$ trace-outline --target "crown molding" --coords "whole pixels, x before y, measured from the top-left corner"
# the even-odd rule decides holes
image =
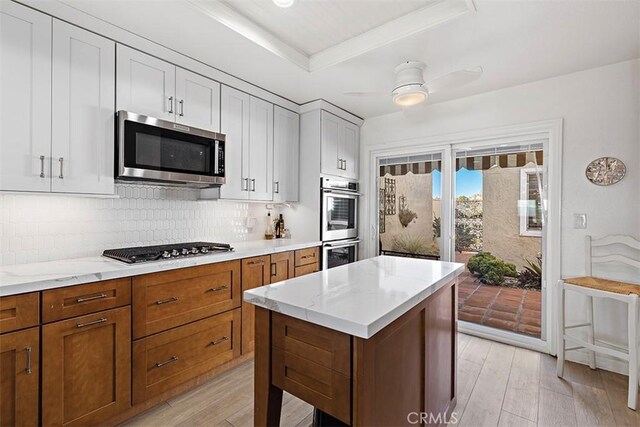
[[[460,17],[476,10],[472,0],[443,0],[388,22],[313,55],[308,55],[300,51],[218,0],[185,0],[191,5],[203,13],[273,53],[291,62],[305,70],[311,72],[337,64],[358,56],[377,48]]]
[[[300,105],[299,113],[302,114],[312,111],[319,110],[324,110],[344,119],[358,126],[362,126],[364,122],[364,119],[349,112],[323,99],[318,99]]]

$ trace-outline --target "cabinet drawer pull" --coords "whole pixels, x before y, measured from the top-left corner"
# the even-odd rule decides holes
[[[301,257],[302,261],[304,259],[315,258],[315,251],[313,254],[309,255],[305,255]]]
[[[41,178],[45,178],[44,167],[44,163],[45,157],[46,156],[42,155],[39,157],[40,161],[40,173],[39,177]]]
[[[83,297],[77,298],[76,302],[79,303],[81,303],[95,300],[105,298],[108,296],[105,294],[98,294],[100,295],[96,295],[88,297]]]
[[[84,323],[76,324],[77,328],[80,328],[97,324],[106,322],[107,320],[107,318],[100,318],[100,319],[93,321]]]
[[[217,340],[211,341],[211,345],[214,346],[230,339],[229,338],[228,336],[223,336],[223,337]]]
[[[251,265],[263,265],[266,263],[262,260],[258,261],[250,261],[246,264]]]
[[[176,297],[172,297],[162,300],[160,300],[156,301],[156,305],[160,305],[162,304],[174,302],[178,301],[178,298]]]
[[[223,290],[228,289],[228,287],[227,285],[223,285],[223,286],[215,288],[209,288],[208,291],[211,292],[217,292]]]
[[[26,374],[30,374],[32,373],[31,364],[31,355],[32,349],[31,347],[27,347],[25,348],[26,354],[26,371],[25,369]]]
[[[159,368],[171,363],[175,362],[179,359],[178,358],[177,356],[171,356],[171,358],[163,362],[158,362],[154,365]]]

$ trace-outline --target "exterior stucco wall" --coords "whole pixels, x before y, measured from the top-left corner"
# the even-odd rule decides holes
[[[385,216],[385,233],[380,234],[381,243],[384,250],[393,250],[393,242],[396,237],[414,238],[419,238],[424,241],[425,246],[430,246],[434,240],[432,223],[433,219],[432,182],[432,178],[431,174],[414,174],[410,171],[408,174],[400,176],[385,175],[385,178],[392,178],[396,180],[396,215]],[[405,228],[401,224],[398,216],[400,204],[400,197],[404,195],[406,198],[406,204],[407,208],[416,213],[417,217]],[[380,188],[384,188],[384,178],[379,178]]]
[[[518,208],[518,201],[520,197],[520,168],[506,168],[494,167],[483,172],[483,239],[482,246],[484,251],[490,252],[497,257],[515,264],[520,271],[527,264],[525,260],[535,261],[536,256],[541,250],[541,237],[520,236],[520,222]],[[529,164],[524,166],[532,168],[533,164]]]

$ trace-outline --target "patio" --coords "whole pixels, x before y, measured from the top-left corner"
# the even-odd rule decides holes
[[[471,322],[535,337],[540,337],[541,327],[541,292],[536,290],[529,290],[482,284],[466,270],[460,277],[458,301],[459,315],[460,320]]]

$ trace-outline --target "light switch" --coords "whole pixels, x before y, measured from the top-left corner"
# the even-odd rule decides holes
[[[587,215],[583,213],[578,213],[580,214],[574,214],[574,229],[586,229],[587,227]]]

